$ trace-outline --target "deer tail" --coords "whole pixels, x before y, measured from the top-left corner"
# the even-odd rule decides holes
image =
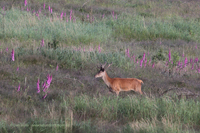
[[[138,79],[139,82],[143,84],[144,84],[143,81]]]

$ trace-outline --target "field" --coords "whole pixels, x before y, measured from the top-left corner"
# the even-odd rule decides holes
[[[166,132],[164,133],[200,132],[200,64],[199,60],[200,38],[200,2],[197,0],[73,0],[2,0],[0,2],[0,132],[4,133],[16,132],[20,132],[24,133],[29,132],[37,133],[54,132],[71,132],[75,133],[92,132],[104,133],[139,132],[143,133]],[[144,96],[132,91],[126,92],[120,92],[118,98],[115,93],[111,93],[101,78],[95,79],[95,75],[99,70],[100,66],[105,63],[112,64],[107,70],[109,77],[130,78],[137,78],[143,81],[142,89]]]

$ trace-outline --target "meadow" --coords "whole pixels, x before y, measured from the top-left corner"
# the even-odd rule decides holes
[[[200,37],[200,11],[199,2],[194,0],[119,0],[76,0],[72,1],[68,0],[37,0],[33,1],[25,0],[4,0],[0,2],[0,132],[4,133],[17,132],[32,132],[36,133],[49,132],[99,132],[120,132],[146,132],[151,133],[158,132],[175,133],[190,132],[200,132],[200,65],[199,61]],[[94,75],[98,72],[101,65],[105,63],[112,64],[107,71],[109,77],[132,78],[137,78],[143,80],[142,91],[146,94],[142,95],[135,92],[120,92],[119,97],[109,91],[102,79],[95,79]]]

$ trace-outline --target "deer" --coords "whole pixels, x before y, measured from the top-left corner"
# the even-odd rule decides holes
[[[102,64],[99,71],[95,76],[95,78],[99,78],[101,77],[109,89],[109,91],[117,94],[117,98],[119,96],[119,92],[124,91],[130,91],[132,90],[141,94],[142,96],[143,92],[141,90],[142,82],[144,85],[143,81],[135,78],[110,78],[105,70],[109,68],[111,64],[109,64],[107,68],[105,68],[106,62],[103,66]]]

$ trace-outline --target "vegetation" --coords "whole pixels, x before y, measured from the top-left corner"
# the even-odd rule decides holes
[[[0,2],[1,7],[0,12],[0,126],[0,132],[170,132],[199,132],[200,116],[199,82],[200,76],[199,55],[200,41],[199,12],[198,1],[189,2],[181,0],[172,1],[160,0],[134,0],[128,1],[114,0],[93,0],[95,1],[77,0],[72,1],[64,0],[43,0],[31,1],[25,0],[25,3],[18,0],[14,1],[9,0]],[[143,80],[142,91],[146,94],[142,96],[134,92],[120,92],[119,97],[109,91],[106,87],[105,83],[100,79],[95,79],[94,76],[98,71],[97,67],[106,62],[112,64],[107,71],[110,77],[133,78],[137,78]]]

